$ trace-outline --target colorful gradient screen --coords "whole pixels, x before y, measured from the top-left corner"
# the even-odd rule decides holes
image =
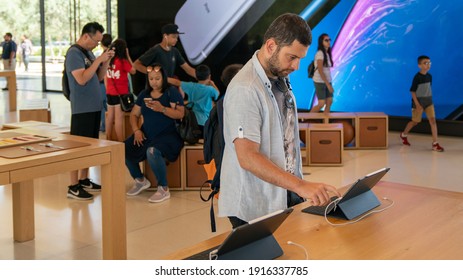
[[[463,53],[462,49],[463,39],[463,1],[415,0],[370,0],[352,1],[344,0],[336,5],[313,30],[313,43],[306,57],[301,63],[301,70],[291,74],[291,81],[299,109],[309,109],[315,101],[314,96],[313,81],[307,78],[307,65],[313,60],[317,45],[317,39],[320,34],[327,33],[335,40],[333,47],[334,68],[332,68],[333,86],[335,90],[332,111],[345,112],[383,112],[392,116],[410,116],[411,100],[410,88],[414,75],[419,71],[416,58],[420,55],[428,55],[433,63],[429,73],[433,76],[432,90],[437,119],[444,119],[463,104]]]

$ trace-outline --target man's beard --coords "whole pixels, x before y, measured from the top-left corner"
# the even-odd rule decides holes
[[[278,60],[278,56],[280,51],[279,48],[270,58],[268,61],[269,72],[273,75],[279,77],[287,77],[292,71],[293,70],[286,69],[282,70],[280,67],[280,64]]]

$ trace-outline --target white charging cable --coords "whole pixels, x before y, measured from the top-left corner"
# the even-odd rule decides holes
[[[289,245],[293,245],[296,246],[300,248],[304,251],[305,255],[305,260],[308,260],[309,258],[308,252],[306,248],[303,246],[297,243],[295,243],[291,241],[287,241],[288,246]]]
[[[325,209],[325,213],[324,217],[327,223],[333,226],[342,226],[352,224],[357,222],[372,214],[382,212],[390,208],[394,205],[394,201],[386,197],[383,197],[383,200],[386,200],[390,202],[390,204],[384,208],[370,211],[362,216],[355,220],[343,223],[333,223],[328,220],[327,214],[329,207],[332,203],[335,203],[334,210],[336,209],[337,203],[341,198],[339,198],[330,203]]]

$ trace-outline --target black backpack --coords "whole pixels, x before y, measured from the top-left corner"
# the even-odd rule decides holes
[[[198,143],[201,136],[201,131],[198,124],[195,114],[192,109],[194,105],[193,103],[189,103],[184,106],[184,117],[177,122],[177,130],[181,137],[184,141],[191,145]]]
[[[62,88],[63,94],[68,101],[70,101],[70,96],[71,92],[70,90],[68,77],[66,69],[66,60],[65,58],[64,65],[64,66],[62,78]],[[67,52],[72,48],[73,47],[75,47],[82,51],[87,58],[91,61],[92,61],[91,57],[89,56],[88,51],[83,48],[79,45],[78,44],[74,44],[69,48]],[[66,57],[67,55],[67,53],[66,52]]]
[[[198,124],[196,116],[192,109],[195,103],[191,102],[184,106],[184,115],[182,119],[176,121],[176,127],[179,134],[182,139],[186,142],[191,145],[198,143],[201,136],[201,131]],[[167,93],[170,100],[170,91],[171,90],[167,89]]]
[[[215,218],[213,206],[213,199],[216,194],[219,193],[220,187],[220,176],[221,166],[225,144],[223,133],[223,98],[217,102],[215,107],[211,111],[209,117],[204,126],[204,147],[203,151],[204,155],[204,159],[206,163],[210,163],[213,158],[217,169],[213,179],[214,180],[209,180],[204,183],[200,190],[200,196],[202,200],[206,202],[211,200],[210,218],[211,220],[211,231],[216,232]],[[210,186],[211,191],[206,199],[202,195],[202,189],[207,186]]]
[[[313,60],[309,65],[308,68],[308,78],[313,78],[314,74],[317,69],[315,66],[315,64]]]

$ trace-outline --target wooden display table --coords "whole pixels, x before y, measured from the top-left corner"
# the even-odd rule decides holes
[[[16,111],[17,107],[17,93],[16,78],[16,74],[14,70],[0,70],[0,77],[6,77],[7,81],[8,81],[9,101],[9,111]]]
[[[8,130],[13,129],[24,128],[38,130],[52,131],[53,132],[65,134],[69,134],[70,132],[70,127],[65,127],[54,124],[48,123],[49,122],[31,121],[22,121],[24,122],[19,122],[3,124],[2,129],[3,130]]]
[[[46,122],[51,123],[51,113],[48,99],[33,99],[29,100],[24,100],[22,105],[19,111],[19,118],[20,122],[32,120],[42,122]]]
[[[328,224],[322,216],[307,214],[300,211],[304,208],[310,206],[310,202],[305,202],[294,207],[294,211],[276,231],[274,235],[285,253],[278,259],[305,259],[304,251],[298,246],[288,245],[286,241],[291,241],[307,249],[310,260],[463,260],[463,251],[459,244],[463,244],[463,212],[460,207],[463,200],[463,193],[438,190],[389,182],[381,182],[372,189],[378,198],[387,197],[395,202],[394,206],[380,213],[373,214],[353,224],[335,227]],[[230,233],[224,233],[167,256],[163,259],[182,259],[220,244]],[[388,206],[392,202],[381,199],[382,204],[378,209]],[[344,223],[344,220],[329,218],[332,223]]]
[[[124,162],[125,160],[124,145],[118,142],[54,133],[43,131],[23,129],[9,130],[5,133],[17,132],[27,134],[37,134],[52,137],[56,140],[66,140],[86,143],[87,146],[11,159],[0,157],[0,185],[12,184],[13,214],[13,233],[15,242],[23,242],[33,240],[35,236],[34,193],[34,179],[95,166],[101,166],[101,177],[103,187],[101,193],[102,217],[102,241],[103,259],[127,259],[126,221],[125,168]],[[55,187],[64,187],[59,185]]]

